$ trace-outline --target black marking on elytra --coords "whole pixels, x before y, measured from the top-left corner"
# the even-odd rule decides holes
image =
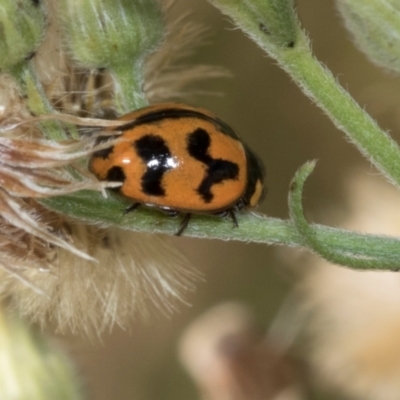
[[[108,170],[106,179],[107,181],[118,182],[124,183],[126,176],[122,168],[118,166],[114,166]],[[114,189],[118,191],[120,188],[118,187]]]
[[[168,163],[168,159],[172,158],[169,148],[163,138],[157,135],[147,134],[134,142],[134,147],[139,157],[143,160],[147,167],[146,171],[141,178],[141,184],[143,193],[155,196],[165,196],[165,191],[162,185],[162,178],[165,173],[172,168]]]
[[[211,142],[210,136],[204,129],[199,128],[188,135],[187,142],[187,149],[190,155],[197,160],[207,165],[206,175],[196,190],[206,203],[210,203],[214,196],[211,192],[211,189],[213,185],[217,184],[229,179],[238,179],[239,169],[237,164],[220,158],[216,159],[212,158],[208,153]]]
[[[117,128],[116,130],[122,131],[130,129],[143,124],[155,122],[162,120],[169,119],[194,118],[200,119],[211,123],[222,133],[239,140],[239,137],[235,131],[228,125],[223,121],[217,117],[212,117],[195,110],[181,109],[178,107],[176,108],[167,108],[146,113],[133,121],[127,123],[127,124]]]

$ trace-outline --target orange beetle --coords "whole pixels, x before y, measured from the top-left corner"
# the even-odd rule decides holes
[[[177,103],[165,103],[142,108],[121,117],[127,123],[117,129],[122,132],[119,142],[105,149],[94,152],[89,165],[90,171],[100,180],[121,182],[121,186],[115,190],[134,202],[127,208],[126,212],[132,211],[140,205],[156,207],[172,215],[185,214],[177,234],[181,234],[187,226],[192,213],[206,213],[224,216],[230,216],[237,227],[235,211],[257,205],[264,192],[264,179],[263,168],[259,160],[230,127],[209,111]],[[99,136],[100,141],[107,140],[109,136]]]

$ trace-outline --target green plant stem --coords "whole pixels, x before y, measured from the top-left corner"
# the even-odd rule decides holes
[[[289,206],[291,219],[300,234],[305,240],[305,245],[313,252],[330,262],[358,269],[365,269],[386,268],[394,270],[400,269],[399,260],[385,255],[382,257],[368,254],[364,251],[358,255],[353,252],[349,252],[332,245],[331,240],[322,240],[316,235],[316,231],[308,224],[304,216],[302,204],[302,199],[304,183],[315,167],[315,162],[313,161],[305,164],[296,174],[292,182],[289,195]]]
[[[376,123],[354,100],[338,83],[331,73],[314,57],[307,37],[297,20],[295,40],[286,46],[277,45],[277,40],[268,30],[268,22],[272,15],[262,15],[263,7],[257,7],[258,13],[254,13],[253,9],[260,0],[209,0],[223,12],[231,17],[238,26],[242,29],[284,69],[302,89],[330,118],[338,128],[345,132],[348,137],[367,158],[393,183],[400,187],[400,149],[395,141],[385,132],[380,129]],[[288,0],[280,0],[284,2]]]
[[[148,102],[143,91],[143,84],[144,80],[143,75],[143,70],[142,61],[133,65],[122,65],[118,67],[114,67],[111,71],[111,74],[114,80],[116,87],[116,94],[115,105],[119,113],[122,114],[147,106]]]
[[[380,129],[376,123],[337,82],[329,71],[319,63],[310,52],[301,46],[291,51],[286,51],[278,61],[283,64],[284,68],[304,91],[331,119],[338,128],[345,132],[348,137],[365,156],[393,183],[400,187],[400,149],[396,142],[385,132]]]
[[[170,234],[177,232],[180,222],[180,218],[172,218],[162,213],[144,208],[123,216],[124,203],[118,198],[112,197],[105,199],[98,193],[82,191],[71,196],[55,197],[43,200],[42,201],[46,206],[62,213],[94,223],[98,223],[100,214],[103,222],[107,224],[115,225],[121,228],[143,232]],[[239,228],[233,228],[232,221],[216,217],[194,215],[183,236],[202,238],[286,245],[293,247],[308,247],[307,239],[302,236],[292,222],[268,217],[254,213],[237,213]],[[310,228],[312,233],[319,242],[327,244],[333,252],[354,258],[365,259],[371,258],[375,262],[367,268],[397,270],[400,265],[400,240],[383,236],[358,234],[349,231],[312,224]]]

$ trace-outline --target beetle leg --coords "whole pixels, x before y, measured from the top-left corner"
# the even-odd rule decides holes
[[[186,213],[183,218],[181,222],[181,224],[179,230],[174,234],[177,236],[181,236],[184,231],[187,227],[191,218],[191,213]]]
[[[142,204],[138,202],[134,202],[136,203],[133,203],[126,208],[125,209],[123,212],[123,215],[127,215],[126,214],[134,211]]]
[[[229,211],[228,209],[228,214],[231,219],[233,222],[234,227],[239,227],[237,219],[234,211],[232,210],[234,209],[230,209]]]
[[[231,209],[225,210],[214,214],[222,218],[226,218],[228,217],[232,220],[234,227],[239,227],[238,222],[235,214],[235,210],[233,208]]]

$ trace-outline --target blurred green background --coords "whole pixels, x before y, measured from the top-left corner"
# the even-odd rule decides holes
[[[256,150],[267,168],[268,196],[258,211],[274,217],[287,218],[287,194],[290,181],[297,169],[307,160],[318,159],[316,170],[307,184],[304,202],[309,220],[339,226],[347,211],[345,184],[347,175],[355,169],[364,169],[365,173],[378,174],[322,113],[260,49],[205,0],[177,0],[169,15],[172,19],[190,11],[188,19],[206,26],[210,33],[207,46],[201,47],[194,57],[194,62],[223,66],[233,74],[233,78],[213,79],[200,83],[192,88],[222,93],[222,96],[198,96],[192,103],[214,111],[232,126],[251,147]],[[147,322],[133,321],[129,332],[117,328],[103,336],[103,342],[79,338],[60,338],[61,343],[76,363],[90,399],[148,400],[197,399],[199,395],[177,358],[177,345],[184,328],[201,313],[222,301],[231,300],[241,301],[254,310],[260,323],[266,329],[281,305],[296,275],[308,266],[297,257],[293,257],[293,250],[261,245],[190,239],[185,237],[173,239],[176,244],[204,275],[204,282],[199,282],[196,292],[187,296],[191,306],[181,306],[180,312],[168,317],[157,315]],[[397,108],[400,81],[374,66],[354,46],[338,15],[334,1],[298,0],[297,5],[302,24],[309,33],[315,54],[333,73],[344,87],[378,120],[380,125],[398,139],[399,123]]]

